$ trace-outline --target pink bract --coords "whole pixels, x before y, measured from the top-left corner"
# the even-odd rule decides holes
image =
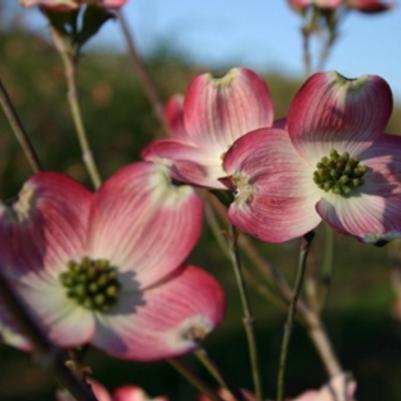
[[[226,189],[218,178],[224,175],[222,164],[223,156],[235,140],[252,130],[264,127],[271,127],[273,123],[273,107],[271,98],[267,87],[263,80],[254,72],[245,68],[234,68],[221,78],[215,78],[208,74],[199,75],[190,83],[183,99],[178,96],[173,97],[169,102],[166,109],[166,118],[173,132],[172,139],[153,141],[142,153],[143,158],[148,161],[158,162],[169,166],[175,179],[179,181],[206,187],[220,189]]]
[[[110,9],[117,9],[121,7],[126,4],[128,0],[70,0],[19,0],[21,5],[25,7],[39,6],[55,11],[63,12],[68,11],[74,10],[80,7],[80,5],[87,4],[96,4],[99,6]]]
[[[350,8],[363,12],[368,13],[375,13],[384,11],[389,10],[394,7],[394,3],[392,2],[380,0],[345,0],[346,5]]]
[[[78,8],[82,2],[79,0],[20,0],[20,4],[25,7],[41,6],[52,10],[61,12],[74,10]]]
[[[100,0],[99,3],[99,5],[109,9],[116,9],[120,8],[126,4],[128,0]]]
[[[306,10],[309,6],[313,6],[324,9],[333,10],[339,7],[343,2],[343,0],[288,0],[289,5],[296,10],[302,12]]]
[[[223,315],[224,299],[221,288],[213,277],[198,267],[181,265],[198,240],[202,222],[202,202],[191,187],[173,185],[166,167],[143,162],[127,166],[114,175],[94,194],[72,179],[57,173],[40,173],[30,178],[23,187],[16,202],[9,207],[0,203],[0,265],[9,280],[29,310],[56,344],[63,347],[78,346],[88,342],[117,357],[139,360],[153,360],[184,353],[197,346],[198,342],[218,324]]]
[[[223,388],[218,391],[219,398],[223,401],[234,401],[237,399],[226,389]],[[247,390],[243,389],[239,390],[241,391],[243,398],[247,401],[256,401],[256,399],[255,395],[251,392]],[[210,400],[206,395],[202,394],[198,397],[198,401],[210,401]]]
[[[375,13],[385,11],[393,8],[394,4],[395,3],[387,1],[379,0],[288,0],[289,5],[294,9],[299,12],[304,12],[309,7],[314,6],[320,9],[327,10],[335,10],[340,7],[343,6],[359,11],[366,13]]]
[[[331,379],[329,383],[325,385],[319,390],[311,390],[304,393],[300,396],[291,401],[353,401],[356,388],[356,382],[344,374],[339,374]]]
[[[383,134],[392,110],[392,97],[390,88],[382,78],[375,76],[366,76],[353,80],[349,80],[334,72],[315,74],[306,82],[293,99],[288,116],[288,130],[263,129],[252,132],[236,141],[224,158],[224,167],[229,177],[222,180],[235,189],[235,200],[229,208],[229,219],[240,229],[268,242],[283,242],[303,235],[317,226],[322,219],[339,232],[354,236],[364,242],[378,244],[400,236],[401,226],[401,137]]]
[[[91,379],[90,384],[92,390],[98,401],[168,401],[168,398],[163,396],[155,397],[156,398],[149,397],[143,389],[139,387],[134,385],[128,385],[117,388],[111,395],[108,391],[103,385],[96,381]],[[59,391],[56,396],[56,401],[74,401],[70,395],[64,391]]]

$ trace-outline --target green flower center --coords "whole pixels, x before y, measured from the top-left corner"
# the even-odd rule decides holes
[[[117,302],[119,293],[121,289],[121,285],[118,279],[116,268],[110,265],[109,261],[104,259],[93,260],[89,258],[83,258],[81,262],[70,261],[67,265],[68,270],[64,272],[60,275],[60,281],[66,289],[68,297],[75,300],[78,304],[85,308],[90,310],[106,312]]]
[[[325,156],[317,163],[317,169],[314,171],[313,178],[318,187],[327,192],[331,192],[346,197],[350,195],[353,190],[363,185],[364,181],[363,177],[368,170],[368,167],[361,165],[359,161],[350,157],[349,153],[345,152],[340,155],[334,148],[330,153],[329,157]]]

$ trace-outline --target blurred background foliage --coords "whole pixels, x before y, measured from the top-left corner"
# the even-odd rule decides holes
[[[390,272],[398,263],[389,257],[389,247],[377,248],[362,245],[350,238],[338,237],[335,244],[334,275],[324,316],[334,343],[345,368],[353,372],[359,382],[358,399],[370,401],[399,401],[401,397],[401,310],[390,284]],[[80,160],[80,153],[65,97],[66,87],[61,63],[51,44],[36,33],[27,31],[16,19],[0,26],[0,74],[46,168],[64,172],[87,184],[88,178]],[[140,150],[160,129],[126,55],[112,53],[107,48],[84,52],[79,69],[79,85],[84,116],[94,153],[104,177],[108,177],[122,165],[138,160]],[[205,227],[201,241],[191,257],[191,261],[205,267],[220,279],[226,290],[228,303],[226,320],[206,342],[205,346],[227,375],[241,387],[251,388],[245,339],[239,315],[240,306],[230,266]],[[196,400],[196,393],[165,363],[142,364],[114,360],[95,350],[89,350],[88,360],[96,376],[111,389],[122,384],[135,383],[146,389],[151,395],[166,394],[173,400]],[[52,400],[55,387],[51,379],[35,366],[29,356],[5,346],[0,346],[0,401],[27,401]],[[267,395],[273,397],[279,351],[285,312],[252,290],[263,375]],[[318,387],[326,380],[326,374],[302,327],[297,324],[291,346],[288,375],[288,395],[294,395],[311,386]],[[181,56],[164,47],[156,51],[146,61],[163,98],[184,90],[190,79],[207,68],[199,65],[191,65]],[[23,182],[31,173],[4,117],[0,111],[0,195],[3,200],[14,196]],[[277,71],[269,71],[264,75],[273,96],[277,118],[285,116],[291,99],[301,84],[301,79],[284,77]],[[297,241],[280,246],[257,244],[270,262],[279,266],[292,280],[297,258]],[[311,269],[320,265],[323,231],[319,230],[311,260]],[[396,107],[387,131],[401,134],[401,109]],[[192,356],[184,360],[206,380],[210,379]]]

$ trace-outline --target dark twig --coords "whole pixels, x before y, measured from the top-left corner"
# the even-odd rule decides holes
[[[36,173],[41,170],[43,170],[43,167],[35,150],[23,125],[18,115],[11,99],[4,85],[0,79],[0,103],[8,121],[21,147],[26,158],[34,173]]]

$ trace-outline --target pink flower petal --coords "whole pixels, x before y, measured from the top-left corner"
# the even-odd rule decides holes
[[[204,187],[210,187],[220,189],[227,189],[217,179],[224,174],[221,164],[221,157],[210,153],[205,149],[198,148],[175,140],[157,140],[149,144],[142,152],[142,156],[143,160],[164,164],[170,167],[171,175],[176,181]]]
[[[339,7],[343,1],[344,0],[288,0],[289,5],[297,11],[300,12],[304,12],[307,8],[309,6],[313,5],[320,8],[329,10],[333,10]]]
[[[392,95],[388,84],[381,78],[377,76],[364,76],[354,80],[349,80],[334,72],[320,72],[309,78],[296,95],[291,104],[288,116],[288,128],[293,144],[306,161],[314,165],[324,156],[329,154],[333,148],[340,152],[348,151],[352,155],[367,147],[371,142],[382,134],[389,119],[392,109]]]
[[[20,0],[20,4],[25,7],[41,6],[50,9],[54,11],[65,12],[77,9],[80,5],[80,0]]]
[[[346,0],[347,6],[358,11],[366,13],[376,13],[389,10],[394,8],[394,2],[388,2],[381,0]]]
[[[371,145],[356,157],[362,162],[361,163],[369,168],[367,172],[364,176],[365,185],[361,190],[366,193],[386,197],[394,195],[401,194],[401,137],[393,135],[383,135]]]
[[[187,132],[184,124],[183,109],[184,97],[180,94],[176,94],[169,99],[165,107],[164,114],[166,120],[168,125],[172,132],[174,138],[178,139],[182,137],[187,137]]]
[[[70,260],[80,260],[86,246],[89,216],[92,199],[92,194],[80,184],[68,177],[61,174],[45,172],[37,174],[30,178],[23,187],[18,196],[18,200],[8,207],[0,203],[0,258],[13,276],[35,273],[43,277],[56,278],[65,267]]]
[[[96,196],[91,223],[91,241],[89,255],[93,258],[105,258],[112,262],[120,271],[135,275],[135,281],[139,281],[142,288],[153,284],[177,269],[193,248],[199,237],[202,224],[202,202],[191,187],[174,185],[171,181],[168,169],[161,165],[143,162],[132,164],[120,170],[101,187]]]
[[[67,298],[66,291],[59,281],[52,281],[33,275],[26,275],[13,285],[14,287],[25,303],[28,310],[43,329],[48,338],[58,346],[65,347],[73,347],[82,345],[90,341],[93,335],[95,324],[92,312],[86,309],[79,307],[74,300]]]
[[[271,126],[273,122],[273,109],[272,100],[265,82],[256,74],[252,71],[244,68],[234,68],[221,78],[214,78],[209,74],[200,75],[191,82],[185,94],[184,112],[185,126],[191,140],[198,144],[204,144],[207,149],[217,148],[223,152],[239,137],[254,129]]]
[[[278,119],[274,121],[272,128],[274,128],[288,130],[288,122],[286,117],[280,119]]]
[[[306,8],[313,4],[312,1],[313,0],[288,0],[289,5],[294,9],[299,12],[303,12],[307,9]]]
[[[120,8],[126,4],[128,0],[100,0],[99,4],[104,7],[110,9],[116,9]]]
[[[313,3],[318,7],[325,9],[333,9],[331,10],[338,8],[342,4],[344,0],[312,0]]]
[[[91,387],[94,394],[97,399],[97,401],[115,401],[115,400],[111,398],[110,394],[104,386],[98,382],[92,379],[91,378],[88,382]],[[74,397],[66,390],[60,390],[56,392],[56,400],[59,401],[76,401]]]
[[[322,386],[320,390],[311,390],[304,393],[300,396],[292,400],[295,401],[353,401],[356,388],[356,382],[347,375],[342,373],[332,378],[326,385]]]
[[[191,350],[197,346],[199,340],[208,334],[222,320],[224,307],[224,297],[221,287],[213,277],[201,269],[189,266],[182,270],[159,285],[140,293],[126,293],[123,301],[125,308],[119,306],[115,312],[98,316],[98,322],[94,341],[94,345],[115,356],[127,359],[147,361],[165,358],[182,354]]]
[[[128,386],[123,386],[114,391],[113,396],[113,401],[168,401],[168,398],[163,396],[152,398],[148,396],[144,390],[137,386],[127,385]]]
[[[394,196],[387,198],[370,194],[360,193],[359,195],[346,198],[334,195],[327,195],[317,204],[316,208],[322,219],[328,223],[339,232],[357,237],[363,242],[379,244],[401,236],[401,196]]]
[[[218,390],[218,395],[221,400],[226,401],[234,401],[236,400],[233,396],[227,389],[223,388],[222,388]],[[256,398],[254,394],[248,390],[244,389],[240,389],[241,392],[244,399],[248,401],[256,401]],[[198,396],[198,401],[210,401],[210,400],[207,395],[203,394],[200,394],[199,398]]]
[[[226,189],[218,179],[224,175],[222,167],[222,159],[226,151],[237,138],[256,128],[267,127],[271,126],[273,122],[273,109],[270,94],[264,81],[255,73],[245,68],[237,68],[229,71],[224,77],[216,79],[209,74],[204,74],[197,77],[191,82],[186,92],[183,110],[181,98],[173,97],[168,104],[166,110],[166,118],[174,133],[174,139],[153,142],[142,152],[142,156],[145,160],[164,164],[170,167],[172,175],[177,181],[222,190]]]
[[[315,210],[315,205],[321,196],[321,192],[314,183],[312,177],[313,171],[298,155],[294,149],[286,131],[274,129],[262,129],[250,133],[236,141],[224,158],[224,168],[236,187],[236,199],[231,205],[229,211],[230,221],[242,230],[256,237],[268,242],[283,242],[301,236],[316,227],[321,220]]]
[[[298,397],[292,400],[295,401],[318,401],[319,399],[319,391],[315,390],[311,390],[304,393]]]
[[[16,325],[14,320],[6,310],[4,305],[2,305],[2,301],[0,297],[0,346],[2,341],[7,344],[19,349],[23,351],[31,351],[32,347],[28,339],[19,333]]]
[[[100,383],[92,379],[90,381],[90,385],[95,396],[96,396],[97,400],[98,401],[116,401],[111,396],[107,389]]]

